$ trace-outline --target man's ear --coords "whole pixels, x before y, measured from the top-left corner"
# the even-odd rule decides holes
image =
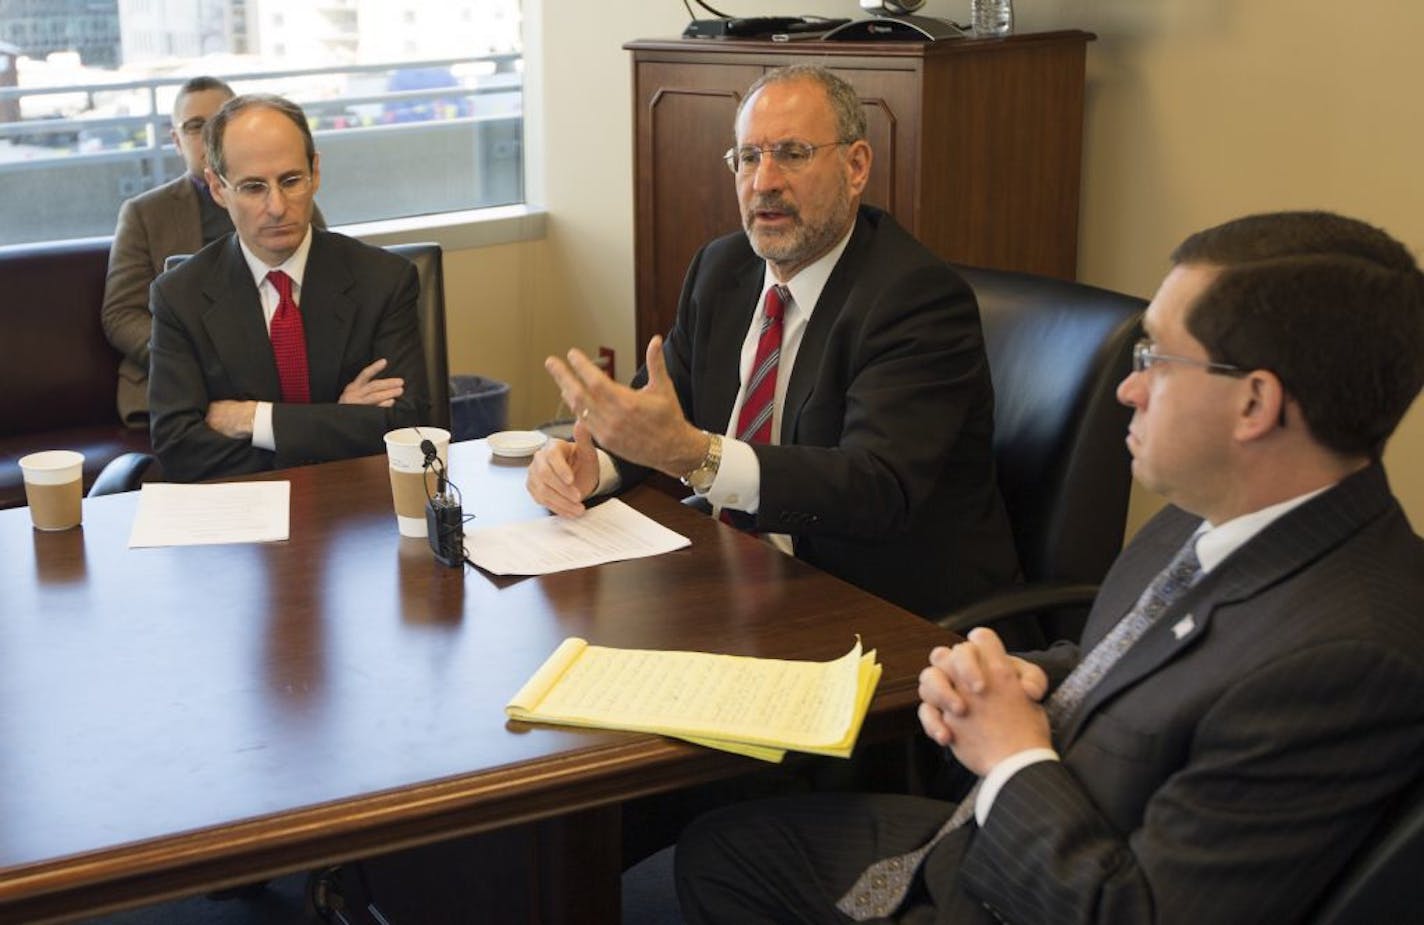
[[[312,194],[315,195],[320,186],[320,152],[314,152],[312,160],[311,173],[312,171]]]
[[[857,196],[861,194],[868,182],[873,157],[871,148],[867,140],[861,139],[849,144],[846,156],[847,171],[852,196]]]
[[[1242,402],[1238,415],[1236,430],[1236,437],[1243,441],[1259,439],[1284,425],[1287,396],[1283,384],[1277,375],[1268,370],[1252,370],[1242,380]]]
[[[204,170],[205,178],[210,194],[215,202],[221,207],[227,208],[228,204],[224,190],[224,186],[220,179],[211,166],[205,166]]]

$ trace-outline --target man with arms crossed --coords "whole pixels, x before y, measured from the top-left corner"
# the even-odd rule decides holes
[[[234,229],[229,215],[210,197],[205,177],[206,151],[202,136],[206,123],[234,93],[226,83],[214,77],[201,76],[189,79],[180,87],[174,102],[170,135],[186,166],[184,175],[122,203],[110,255],[101,319],[108,341],[124,356],[120,364],[117,395],[118,412],[126,427],[148,428],[147,386],[152,318],[149,306],[149,286],[163,270],[166,259],[175,254],[191,254]],[[313,223],[319,228],[325,227],[319,208],[314,208]]]
[[[154,319],[150,391],[153,443],[168,479],[189,481],[382,452],[385,431],[423,422],[429,410],[416,307],[420,287],[414,266],[396,255],[333,232],[312,229],[313,198],[320,185],[320,164],[302,109],[279,97],[252,95],[230,99],[207,124],[207,181],[215,200],[228,211],[237,233],[214,243],[156,281],[151,294]]]
[[[532,496],[560,515],[579,516],[590,496],[608,493],[652,468],[681,479],[714,506],[733,513],[798,557],[919,613],[936,614],[1014,580],[1016,559],[994,478],[991,450],[993,397],[974,298],[966,284],[884,212],[858,204],[872,165],[863,111],[852,88],[824,68],[798,66],[771,72],[752,85],[736,116],[736,146],[727,153],[746,230],[705,245],[689,268],[672,332],[649,343],[644,368],[629,389],[610,380],[577,349],[545,363],[577,417],[573,442],[551,441],[532,461],[527,483]]]
[[[1118,397],[1135,410],[1127,439],[1137,479],[1172,502],[1126,548],[1102,585],[1081,644],[1014,658],[991,630],[977,629],[959,646],[935,648],[921,677],[919,718],[927,734],[981,779],[958,813],[954,804],[903,796],[820,796],[735,807],[696,821],[677,846],[677,887],[689,922],[737,922],[1290,922],[1304,917],[1401,792],[1419,777],[1424,754],[1424,546],[1391,493],[1379,459],[1386,441],[1424,383],[1424,277],[1405,248],[1375,227],[1326,213],[1284,213],[1239,219],[1188,238],[1145,315],[1146,335]]]

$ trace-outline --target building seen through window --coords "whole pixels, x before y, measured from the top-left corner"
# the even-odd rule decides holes
[[[305,108],[322,158],[321,209],[332,225],[512,204],[524,201],[521,0],[0,0],[0,244],[111,234],[121,201],[181,174],[183,163],[168,135],[174,96],[181,83],[196,75],[220,76],[240,92],[282,93]]]

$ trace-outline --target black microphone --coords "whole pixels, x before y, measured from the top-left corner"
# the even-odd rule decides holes
[[[424,455],[422,469],[434,469],[437,476],[436,496],[444,496],[447,481],[444,467],[438,458],[438,454],[435,446],[431,440],[425,438],[420,444],[420,449]]]

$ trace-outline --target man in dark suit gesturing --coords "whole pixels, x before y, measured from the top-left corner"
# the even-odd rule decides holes
[[[154,445],[169,479],[187,481],[382,452],[385,431],[422,422],[429,410],[417,316],[418,276],[410,262],[383,250],[312,226],[313,198],[320,184],[320,164],[302,109],[279,97],[252,95],[229,100],[207,124],[207,178],[214,199],[228,211],[237,232],[210,245],[155,282],[151,294],[154,321],[149,392]]]
[[[919,613],[941,612],[1014,579],[1017,562],[994,479],[991,451],[993,398],[976,305],[967,285],[883,211],[858,205],[872,166],[863,110],[852,88],[825,69],[801,66],[770,72],[752,85],[737,114],[735,145],[727,154],[746,230],[705,245],[689,268],[673,330],[648,344],[645,367],[629,389],[611,381],[578,350],[545,362],[578,417],[572,442],[554,441],[536,456],[527,481],[533,497],[559,514],[577,517],[590,495],[608,493],[652,468],[678,478],[707,500],[811,563]]]
[[[1145,316],[1146,335],[1118,397],[1135,410],[1127,438],[1137,479],[1173,503],[1136,536],[1105,579],[1081,643],[1014,658],[989,629],[975,629],[964,644],[934,650],[921,676],[919,717],[926,732],[980,779],[960,805],[906,796],[818,797],[736,808],[697,822],[678,845],[676,878],[690,922],[893,921],[936,922],[1291,922],[1301,920],[1424,764],[1424,546],[1390,492],[1380,461],[1383,445],[1424,384],[1424,278],[1407,250],[1377,228],[1323,212],[1245,217],[1184,241]]]

